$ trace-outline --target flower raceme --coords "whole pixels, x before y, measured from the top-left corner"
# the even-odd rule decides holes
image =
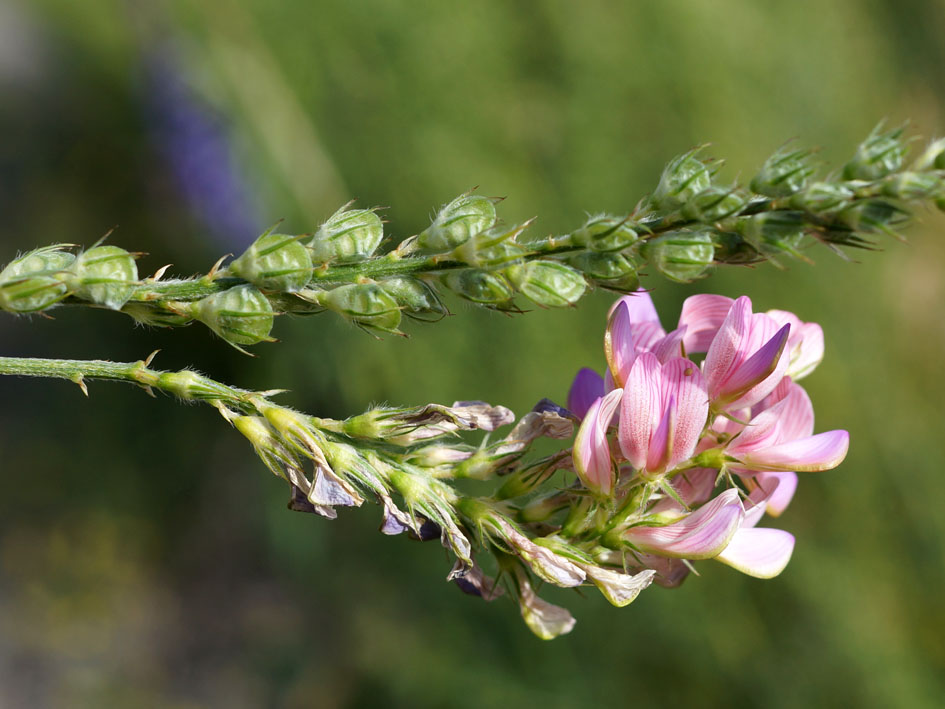
[[[783,310],[753,313],[750,298],[700,294],[685,300],[676,329],[665,332],[648,293],[642,292],[620,298],[610,312],[603,345],[608,369],[603,376],[588,368],[578,372],[568,397],[569,411],[581,421],[573,449],[574,470],[598,503],[616,511],[604,529],[605,546],[621,549],[626,567],[655,570],[655,582],[675,586],[689,572],[688,560],[714,558],[752,576],[774,577],[787,565],[794,547],[794,537],[781,530],[756,526],[765,513],[778,517],[790,502],[797,485],[797,473],[833,469],[844,459],[850,442],[846,430],[814,434],[814,415],[810,399],[796,380],[811,373],[824,356],[822,328]]]

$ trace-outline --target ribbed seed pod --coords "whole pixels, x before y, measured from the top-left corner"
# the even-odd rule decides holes
[[[600,215],[591,218],[582,226],[570,234],[572,243],[594,251],[601,252],[619,251],[634,243],[638,240],[638,235],[627,218],[604,215]]]
[[[890,177],[883,186],[883,193],[897,199],[906,200],[917,200],[924,199],[937,194],[945,194],[945,179],[933,173],[923,172],[901,172]]]
[[[586,251],[577,254],[568,260],[571,265],[584,273],[586,277],[592,280],[602,287],[623,292],[632,292],[638,287],[639,281],[635,264],[627,255],[617,252],[601,253]]]
[[[699,231],[682,231],[670,232],[646,241],[642,250],[644,257],[661,273],[672,280],[680,282],[689,282],[705,275],[713,262],[714,251],[712,231],[707,230]]]
[[[456,198],[439,210],[432,224],[418,235],[416,244],[420,249],[437,252],[450,250],[461,244],[471,237],[487,230],[494,226],[496,219],[495,199],[471,194],[465,194]]]
[[[54,245],[32,251],[14,260],[0,272],[0,308],[12,312],[23,313],[41,311],[53,305],[68,295],[68,286],[64,281],[66,277],[66,270],[75,262],[75,256],[64,249],[66,245]]]
[[[243,284],[206,297],[190,306],[190,312],[194,318],[204,323],[233,346],[252,345],[262,341],[272,341],[269,335],[273,325],[274,315],[270,302],[255,286]]]
[[[548,260],[534,260],[524,264],[517,264],[507,268],[504,272],[517,290],[537,304],[546,307],[563,307],[571,305],[581,298],[586,289],[586,281],[579,271],[561,262]]]
[[[379,285],[397,301],[407,315],[420,320],[437,320],[446,315],[448,311],[431,288],[424,282],[416,278],[405,276],[397,276],[380,280]]]
[[[311,277],[313,266],[312,259],[308,249],[300,243],[297,236],[272,233],[267,232],[261,236],[238,258],[229,265],[229,272],[248,281],[261,290],[273,292],[295,292],[306,286]]]
[[[696,157],[701,148],[697,148],[675,158],[669,162],[662,173],[660,181],[651,198],[654,205],[661,210],[670,210],[677,209],[697,195],[711,186],[712,175],[707,166]]]
[[[374,209],[347,209],[343,207],[321,225],[309,243],[312,260],[315,264],[334,262],[341,263],[360,260],[372,256],[383,239],[383,222]]]
[[[795,208],[815,214],[824,214],[833,212],[846,207],[855,196],[853,191],[841,184],[826,182],[813,182],[803,190],[793,195],[790,200],[790,204]]]
[[[853,158],[844,166],[843,173],[844,178],[850,180],[876,180],[886,176],[899,169],[902,165],[908,148],[902,140],[903,128],[899,128],[885,133],[881,132],[883,125],[881,124],[876,127],[868,138],[859,145]]]
[[[448,272],[443,278],[445,286],[461,297],[472,302],[490,306],[498,306],[506,303],[514,297],[514,291],[505,276],[498,272],[472,268]]]
[[[812,152],[808,150],[794,150],[780,149],[768,158],[758,174],[752,180],[750,184],[751,191],[770,197],[785,197],[804,189],[809,178],[815,173],[815,169],[810,163]]]
[[[685,218],[708,223],[720,221],[738,213],[746,204],[748,200],[745,194],[739,190],[717,186],[711,186],[696,195],[683,206],[681,212]]]
[[[102,245],[90,249],[78,255],[66,276],[66,282],[71,292],[78,297],[96,304],[115,310],[121,309],[133,294],[138,278],[137,266],[134,258],[127,250],[111,245]]]
[[[318,297],[319,304],[366,328],[387,333],[400,334],[398,327],[401,321],[401,307],[395,298],[378,283],[365,283],[363,284],[350,284],[319,292]]]
[[[734,228],[760,253],[775,256],[780,252],[800,256],[800,250],[806,234],[807,222],[803,212],[779,211],[760,214],[739,219]]]

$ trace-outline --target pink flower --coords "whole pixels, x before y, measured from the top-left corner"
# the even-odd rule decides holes
[[[618,300],[610,312],[604,341],[606,357],[611,377],[616,387],[622,387],[636,358],[643,352],[653,352],[661,362],[682,355],[682,343],[686,331],[685,327],[667,334],[661,326],[649,294],[642,290],[632,295],[624,296]]]
[[[735,300],[708,349],[703,367],[708,391],[714,406],[726,410],[733,410],[755,404],[770,394],[782,379],[789,363],[785,348],[790,332],[790,324],[779,328],[775,320],[764,314],[753,314],[750,300],[744,295]]]
[[[777,483],[766,491],[761,488],[756,488],[749,497],[749,505],[739,527],[725,548],[716,559],[748,575],[758,578],[772,578],[781,573],[788,563],[792,555],[795,542],[794,536],[784,530],[769,528],[755,528],[777,488]]]
[[[621,405],[618,439],[623,454],[634,468],[652,476],[672,469],[692,456],[707,419],[709,407],[705,384],[699,369],[692,361],[679,357],[662,364],[651,352],[643,352],[635,360],[628,374]]]
[[[785,374],[796,381],[811,373],[822,360],[824,355],[824,338],[822,329],[819,324],[802,322],[796,315],[787,311],[775,310],[768,310],[767,315],[780,325],[791,325],[791,330],[787,345],[789,363]]]
[[[603,495],[609,495],[613,489],[614,479],[614,472],[607,435],[611,420],[616,412],[624,390],[616,389],[592,403],[576,435],[572,455],[575,469],[584,484],[588,489]]]
[[[588,368],[582,368],[576,375],[568,394],[567,403],[568,410],[578,419],[583,419],[593,402],[604,395],[604,379],[595,371]]]

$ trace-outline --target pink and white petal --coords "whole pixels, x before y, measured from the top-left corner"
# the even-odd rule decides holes
[[[649,348],[657,357],[662,364],[674,358],[683,356],[683,352],[682,345],[686,331],[685,325],[671,332],[657,341]]]
[[[659,317],[651,297],[647,291],[643,290],[639,290],[634,293],[622,296],[611,307],[608,316],[612,315],[613,313],[620,304],[625,304],[627,308],[631,323],[655,322],[659,324]]]
[[[782,400],[780,411],[780,436],[779,443],[786,442],[811,436],[814,430],[814,410],[808,394],[800,385],[791,383],[785,396]]]
[[[635,600],[639,593],[650,585],[656,572],[652,570],[645,570],[635,574],[629,574],[585,563],[582,567],[591,581],[597,586],[608,601],[615,606],[623,607]]]
[[[638,354],[643,351],[652,351],[657,345],[662,340],[666,337],[666,333],[658,322],[643,322],[633,324],[633,344],[635,352]]]
[[[606,329],[604,339],[604,351],[609,370],[618,387],[623,385],[636,357],[632,327],[629,311],[626,305],[620,300],[613,310]]]
[[[758,486],[754,488],[743,503],[745,514],[741,524],[741,528],[748,528],[755,527],[765,514],[767,503],[772,494],[776,491],[778,482],[776,479],[765,487]]]
[[[664,556],[689,559],[714,558],[726,547],[741,523],[743,511],[736,489],[729,489],[678,522],[661,527],[633,527],[624,532],[624,539],[642,551]]]
[[[733,464],[732,469],[760,472],[796,471],[801,472],[817,472],[832,469],[839,465],[846,456],[849,445],[849,433],[844,430],[834,430],[789,442],[745,452],[733,457],[737,457],[741,465]]]
[[[645,469],[650,472],[661,472],[666,470],[672,453],[676,413],[676,404],[672,396],[663,408],[663,413],[658,425],[651,435]]]
[[[582,368],[575,376],[567,397],[567,408],[577,419],[583,419],[593,402],[604,395],[604,380],[595,370],[588,368]]]
[[[785,403],[782,401],[754,417],[742,428],[740,433],[732,439],[726,447],[726,452],[733,457],[739,458],[748,453],[770,447],[781,443],[783,439],[780,434],[781,412]]]
[[[770,493],[767,499],[766,512],[773,517],[779,517],[790,503],[795,493],[799,479],[795,472],[766,472],[757,474],[754,479],[760,488],[764,489]],[[774,489],[771,484],[775,484]]]
[[[748,336],[751,323],[751,302],[746,295],[735,300],[717,333],[709,346],[703,366],[703,370],[709,393],[716,398],[737,366],[745,358],[741,349]]]
[[[662,397],[665,402],[670,397],[675,403],[675,416],[671,450],[668,460],[668,467],[672,468],[689,458],[694,452],[707,421],[709,410],[709,401],[704,379],[697,365],[688,359],[677,358],[665,363],[660,372]]]
[[[800,345],[790,345],[791,350],[790,355],[791,359],[787,374],[796,380],[803,378],[812,372],[822,360],[824,355],[824,337],[822,327],[815,323],[804,323],[800,329]]]
[[[778,385],[783,378],[789,363],[785,349],[789,336],[789,327],[787,325],[777,332],[739,366],[729,379],[719,396],[723,401],[728,400],[727,408],[740,408],[752,406],[768,396]]]
[[[724,551],[718,555],[716,559],[750,576],[764,579],[773,578],[782,572],[790,560],[795,542],[794,536],[784,530],[769,528],[742,528],[737,531]]]
[[[684,343],[687,353],[700,353],[707,352],[711,343],[726,317],[734,301],[726,296],[707,294],[699,294],[686,299],[683,304],[679,320],[679,327],[687,327]]]
[[[690,507],[700,505],[709,499],[715,487],[718,474],[718,470],[707,468],[693,468],[674,477],[671,484],[684,503]],[[672,497],[667,496],[655,504],[651,509],[652,514],[657,515],[669,512],[679,512],[684,511]]]
[[[610,493],[613,487],[613,466],[607,433],[610,423],[619,404],[623,391],[618,389],[609,393],[604,397],[595,401],[581,425],[576,436],[573,449],[573,459],[576,471],[587,488],[606,495]]]
[[[624,456],[633,467],[640,470],[645,467],[653,430],[658,426],[661,416],[660,383],[659,379],[660,365],[655,356],[650,353],[642,353],[633,364],[623,391],[618,429],[618,441]]]

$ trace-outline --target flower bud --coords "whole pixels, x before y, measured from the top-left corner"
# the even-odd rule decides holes
[[[758,174],[752,180],[750,184],[752,191],[770,197],[784,197],[795,193],[801,190],[806,186],[808,178],[814,174],[815,168],[810,164],[811,150],[789,150],[782,148],[775,152],[765,163]]]
[[[791,196],[790,203],[792,207],[814,214],[823,214],[838,210],[848,205],[855,195],[851,190],[841,184],[829,182],[813,182],[804,189]]]
[[[710,223],[720,221],[741,211],[748,201],[746,196],[739,190],[717,186],[710,187],[696,195],[683,206],[682,214],[685,218],[706,223]]]
[[[190,312],[196,319],[204,323],[225,340],[238,348],[242,345],[252,345],[262,341],[272,341],[269,335],[273,325],[274,315],[270,302],[255,286],[244,284],[210,295],[191,305]]]
[[[80,298],[118,311],[130,298],[134,291],[138,275],[135,259],[130,253],[119,247],[111,245],[104,245],[92,248],[80,254],[75,260],[66,279],[70,291]]]
[[[590,251],[583,251],[568,259],[570,264],[584,273],[586,277],[594,281],[602,287],[622,292],[633,292],[638,286],[639,282],[635,264],[629,257],[624,254],[617,252],[602,253]]]
[[[68,295],[68,286],[64,281],[67,275],[65,271],[75,262],[75,255],[61,249],[65,245],[54,245],[29,252],[8,264],[0,273],[0,308],[12,312],[22,313],[40,311],[53,305]]]
[[[739,219],[735,226],[736,231],[744,236],[746,240],[761,253],[773,255],[783,251],[799,258],[799,248],[804,240],[807,224],[804,213],[791,211],[774,211]]]
[[[341,262],[354,261],[371,257],[383,239],[383,222],[373,209],[346,209],[346,204],[321,225],[309,244],[313,263]]]
[[[563,307],[571,305],[581,298],[586,289],[585,279],[579,271],[561,262],[549,260],[535,260],[511,266],[503,271],[516,289],[538,305],[548,307]]]
[[[584,225],[573,232],[570,237],[572,243],[597,252],[619,251],[632,244],[638,240],[638,235],[626,218],[616,217],[605,215],[599,215],[589,219]]]
[[[671,160],[662,173],[660,181],[651,198],[654,205],[661,210],[670,210],[677,209],[697,195],[711,186],[712,175],[704,163],[695,157],[702,148],[696,148]]]
[[[506,303],[512,299],[514,292],[507,279],[500,272],[477,269],[463,269],[448,272],[443,278],[445,286],[461,297],[472,302],[490,306],[498,306]]]
[[[945,193],[945,179],[932,173],[924,172],[902,172],[892,176],[883,186],[883,193],[895,198],[905,200],[915,200],[924,199],[938,193]]]
[[[495,203],[499,200],[467,193],[458,197],[439,210],[431,226],[418,235],[417,246],[422,249],[433,251],[444,251],[454,248],[471,237],[491,228],[496,223],[496,214]]]
[[[377,283],[343,285],[320,293],[318,299],[319,304],[370,330],[396,334],[400,334],[398,327],[401,321],[401,308],[393,296]]]
[[[670,232],[646,241],[643,247],[643,255],[659,272],[672,280],[685,283],[704,276],[713,262],[714,250],[712,231],[708,230],[680,231]]]
[[[394,298],[408,316],[421,320],[436,320],[445,316],[448,312],[431,287],[419,279],[407,276],[397,276],[384,279],[378,283],[386,292]]]
[[[907,149],[901,138],[904,129],[900,128],[881,134],[882,124],[876,127],[868,138],[859,145],[853,159],[844,166],[843,173],[844,178],[850,180],[877,180],[899,169],[902,165]]]
[[[312,274],[313,264],[307,248],[301,244],[296,236],[266,232],[261,236],[238,258],[228,267],[231,273],[250,282],[258,288],[269,292],[296,292],[307,284]]]

